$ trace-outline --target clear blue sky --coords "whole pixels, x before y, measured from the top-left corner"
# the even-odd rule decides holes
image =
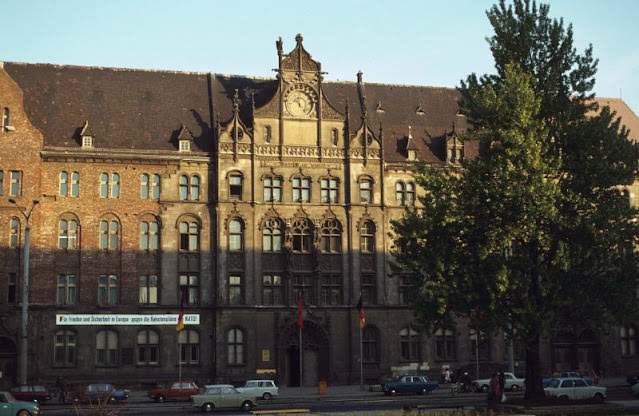
[[[365,82],[454,87],[470,73],[493,73],[493,62],[485,39],[493,34],[485,13],[495,2],[484,0],[326,0],[319,2],[299,0],[256,1],[192,0],[0,0],[1,30],[0,61],[206,72],[264,77],[272,77],[277,63],[275,41],[281,35],[286,53],[294,47],[296,33],[304,35],[304,46],[322,66],[328,80],[356,80],[356,73],[361,69]],[[595,56],[600,60],[595,91],[599,97],[623,98],[635,113],[639,111],[639,0],[547,0],[552,16],[573,24],[576,48],[580,53],[592,42]]]

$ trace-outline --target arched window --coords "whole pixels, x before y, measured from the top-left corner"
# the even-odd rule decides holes
[[[322,243],[321,248],[322,253],[341,253],[341,225],[336,219],[332,218],[327,220],[322,224],[321,233],[321,239]]]
[[[109,330],[102,330],[96,333],[96,365],[107,366],[112,366],[117,365],[118,357],[118,335],[115,331]]]
[[[111,177],[111,197],[114,198],[119,198],[120,194],[120,175],[117,173],[113,173]]]
[[[227,361],[228,365],[244,365],[244,334],[242,330],[238,328],[234,328],[229,330],[227,334]]]
[[[70,188],[70,192],[69,196],[74,197],[79,197],[79,188],[80,176],[79,172],[72,172],[71,175]]]
[[[119,246],[119,223],[114,220],[105,220],[100,221],[99,238],[99,248],[103,250],[118,250]]]
[[[63,197],[64,197],[68,196],[68,192],[69,180],[68,173],[65,171],[61,171],[59,177],[59,195]]]
[[[415,202],[415,187],[414,183],[410,182],[406,183],[400,181],[396,183],[396,197],[397,205],[402,206],[414,206]]]
[[[181,175],[179,179],[179,199],[182,200],[187,200],[188,196],[188,185],[189,181],[188,176],[184,175]]]
[[[197,201],[200,199],[200,177],[196,175],[195,175],[190,178],[190,200]]]
[[[154,366],[159,364],[159,353],[160,349],[158,333],[154,330],[144,329],[146,330],[139,331],[137,335],[137,346],[138,350],[137,365],[145,365]]]
[[[109,175],[106,173],[101,173],[100,178],[99,190],[101,199],[102,198],[107,198],[108,196],[109,182]]]
[[[363,177],[359,179],[360,203],[373,203],[373,180],[369,177]]]
[[[74,219],[61,219],[59,222],[58,245],[59,248],[65,250],[73,250],[77,249],[78,235],[78,222]]]
[[[396,185],[396,197],[397,205],[402,206],[406,205],[405,204],[405,187],[403,182],[397,182]]]
[[[229,223],[229,251],[239,252],[243,250],[243,233],[244,229],[242,220],[237,219],[232,219]]]
[[[418,332],[411,327],[401,328],[399,335],[400,337],[400,356],[401,360],[406,361],[414,361],[421,360],[421,342],[420,337]]]
[[[151,177],[151,198],[154,199],[159,199],[160,197],[160,189],[161,182],[160,175],[158,174],[153,174]]]
[[[144,199],[148,199],[149,197],[149,175],[145,173],[142,173],[140,177],[140,198]]]
[[[76,352],[77,338],[75,332],[68,330],[61,330],[55,332],[54,339],[54,365],[57,366],[68,367],[75,366],[76,362]]]
[[[276,253],[281,252],[282,242],[282,236],[281,223],[279,219],[271,219],[265,222],[263,230],[263,251],[268,253],[269,252]]]
[[[412,182],[408,182],[407,184],[406,182],[406,192],[405,197],[407,207],[408,206],[414,206],[415,202],[415,186]]]
[[[193,221],[188,222],[186,221],[182,221],[179,226],[180,240],[180,245],[179,247],[180,251],[199,252],[199,226],[197,222]]]
[[[309,253],[311,249],[312,235],[312,227],[310,223],[307,219],[302,218],[298,218],[293,222],[292,227],[292,244],[293,252],[300,253]]]
[[[157,220],[152,220],[148,221],[142,221],[140,224],[140,250],[149,250],[153,251],[158,249],[159,245],[159,238],[158,234],[159,226]]]
[[[200,350],[199,333],[194,330],[183,329],[185,330],[180,331],[178,337],[178,342],[180,346],[180,361],[182,364],[193,365],[199,364],[200,360]]]
[[[362,223],[360,229],[360,249],[362,253],[374,253],[375,247],[375,226],[373,222],[367,220]]]

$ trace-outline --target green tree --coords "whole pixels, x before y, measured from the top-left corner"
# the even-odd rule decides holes
[[[540,347],[542,339],[555,329],[587,326],[596,329],[612,322],[624,322],[636,317],[637,254],[634,250],[639,232],[636,209],[631,207],[622,187],[634,181],[639,153],[637,147],[627,140],[627,132],[607,107],[596,113],[592,98],[596,65],[590,46],[582,56],[572,48],[572,28],[548,17],[549,6],[517,0],[510,7],[502,1],[487,13],[496,34],[488,40],[495,59],[496,74],[478,78],[473,74],[460,84],[460,108],[472,125],[464,140],[478,140],[480,149],[478,157],[452,170],[421,165],[415,178],[426,193],[420,200],[424,208],[410,211],[392,225],[401,249],[396,254],[396,271],[410,272],[419,293],[411,304],[418,320],[427,330],[452,324],[459,317],[471,318],[471,310],[480,311],[484,330],[502,330],[526,346],[526,397],[543,397],[540,368]]]

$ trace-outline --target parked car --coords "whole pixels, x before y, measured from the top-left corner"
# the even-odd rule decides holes
[[[403,393],[426,394],[430,393],[439,386],[438,382],[430,380],[424,375],[406,375],[398,377],[393,381],[384,383],[383,388],[384,395],[394,395]]]
[[[274,382],[273,380],[248,380],[243,387],[237,387],[238,392],[254,395],[254,397],[261,398],[266,400],[270,400],[273,396],[277,396],[279,392],[279,388]]]
[[[21,401],[17,400],[7,391],[0,391],[0,415],[7,415],[32,416],[36,416],[40,414],[40,408],[38,403],[33,401]]]
[[[525,378],[519,378],[514,374],[510,372],[504,372],[504,389],[512,391],[517,391],[523,389],[525,385]],[[472,381],[472,387],[473,391],[478,392],[487,392],[490,385],[490,377],[485,379],[478,379]]]
[[[239,409],[246,412],[250,411],[256,407],[255,396],[251,394],[239,392],[236,388],[231,385],[207,385],[204,392],[191,396],[192,406],[200,408],[204,412],[209,412],[219,408],[230,408]]]
[[[590,373],[586,371],[557,371],[559,372],[554,372],[552,376],[542,378],[542,383],[544,387],[547,387],[551,380],[555,378],[567,378],[565,377],[583,378],[590,385],[599,383],[598,377],[593,377],[589,375]]]
[[[126,400],[129,396],[129,391],[124,389],[119,389],[110,383],[92,383],[81,389],[72,390],[66,394],[73,402],[80,402],[85,403],[90,402],[107,401],[112,402]]]
[[[631,387],[632,394],[637,397],[639,397],[639,382],[634,384]]]
[[[148,397],[157,402],[160,403],[167,401],[189,400],[192,395],[201,393],[205,390],[197,386],[197,384],[193,381],[176,381],[166,387],[153,389],[148,393]]]
[[[603,402],[606,398],[606,388],[597,386],[590,385],[584,378],[572,377],[567,377],[563,378],[555,378],[550,381],[548,387],[543,388],[547,397],[555,397],[564,400],[584,400],[593,399],[598,402]]]
[[[24,385],[20,386],[17,386],[10,389],[10,392],[16,400],[29,401],[36,401],[39,403],[43,403],[51,399],[52,397],[51,393],[44,386],[38,385]]]

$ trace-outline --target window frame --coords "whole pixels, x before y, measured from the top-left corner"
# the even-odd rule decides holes
[[[95,338],[95,363],[96,367],[113,367],[119,365],[119,337],[117,332],[111,329],[104,329],[97,332]],[[103,357],[100,356],[102,352]]]
[[[292,196],[293,202],[300,203],[307,203],[311,201],[311,193],[312,189],[311,178],[307,176],[297,175],[291,178],[292,186]]]
[[[145,328],[138,331],[136,337],[137,357],[136,362],[138,366],[160,366],[160,337],[159,332],[153,329]]]
[[[77,276],[74,274],[58,274],[56,277],[56,306],[65,306],[63,307],[75,306],[77,302],[78,289],[77,284]]]
[[[54,333],[54,341],[53,345],[54,349],[53,354],[53,367],[75,367],[77,362],[77,336],[76,332],[68,329],[60,329]]]
[[[246,342],[245,337],[245,333],[240,327],[235,327],[228,330],[227,333],[227,366],[240,366],[245,365],[245,348]]]
[[[138,279],[138,305],[157,305],[159,298],[159,279],[157,275],[152,274],[150,275],[140,275]]]
[[[244,177],[242,173],[234,171],[234,172],[229,173],[228,178],[228,185],[229,199],[243,201],[243,194],[244,190],[243,183],[243,179]]]
[[[373,204],[374,192],[374,183],[373,179],[367,176],[361,176],[358,182],[359,190],[359,199],[360,203],[367,204]]]
[[[180,347],[180,352],[178,360],[181,365],[199,365],[201,360],[200,355],[200,334],[198,331],[191,329],[185,329],[178,332],[178,344]]]
[[[320,200],[322,204],[335,204],[339,203],[340,180],[336,177],[321,177],[320,180]]]
[[[98,305],[101,307],[108,307],[117,306],[119,303],[119,285],[120,287],[118,276],[114,274],[100,274],[98,277]]]

